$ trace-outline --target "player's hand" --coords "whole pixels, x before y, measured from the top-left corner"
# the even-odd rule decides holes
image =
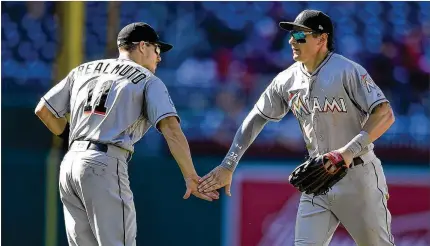
[[[198,188],[200,192],[211,192],[221,188],[225,186],[225,191],[228,196],[231,196],[231,187],[233,172],[221,166],[218,166],[199,180],[200,184]]]
[[[347,150],[343,148],[339,148],[341,149],[335,150],[340,153],[347,167],[350,167],[351,164],[353,159],[353,155],[352,152]]]
[[[200,177],[197,175],[193,175],[188,177],[184,177],[186,184],[187,189],[183,197],[184,199],[188,199],[190,196],[192,194],[197,197],[204,200],[211,201],[219,199],[219,194],[217,191],[213,191],[204,193],[200,193],[197,188],[198,186]]]

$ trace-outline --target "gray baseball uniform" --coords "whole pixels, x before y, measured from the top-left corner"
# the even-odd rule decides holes
[[[311,157],[341,148],[345,145],[361,131],[372,110],[379,104],[388,101],[363,67],[338,54],[330,53],[311,75],[304,69],[302,63],[296,63],[276,76],[257,102],[255,108],[263,118],[273,121],[280,121],[290,109],[297,118],[302,131],[308,152]],[[339,223],[343,224],[358,245],[368,246],[375,245],[394,245],[393,238],[390,230],[391,218],[387,205],[388,190],[380,160],[374,155],[372,143],[359,153],[347,175],[326,195],[315,197],[312,204],[312,197],[303,193],[299,206],[296,223],[295,245],[328,245],[333,234]]]
[[[156,126],[159,121],[169,116],[178,116],[175,107],[163,82],[148,70],[128,59],[104,59],[83,64],[72,70],[67,77],[50,90],[42,99],[51,112],[57,117],[63,117],[66,113],[70,112],[70,147],[61,164],[60,177],[60,194],[64,207],[65,221],[67,234],[70,245],[135,245],[136,229],[136,216],[132,192],[129,184],[127,163],[134,150],[133,146],[146,132],[152,126]]]

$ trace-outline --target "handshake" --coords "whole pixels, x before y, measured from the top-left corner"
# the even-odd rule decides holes
[[[231,196],[231,185],[233,172],[221,166],[218,166],[210,172],[201,178],[196,174],[191,175],[187,177],[184,177],[186,184],[187,189],[185,195],[182,197],[187,200],[190,196],[192,194],[197,197],[204,200],[211,201],[219,199],[219,192],[216,190],[225,187],[226,195]]]

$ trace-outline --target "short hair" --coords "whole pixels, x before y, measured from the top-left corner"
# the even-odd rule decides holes
[[[333,52],[335,48],[334,45],[334,38],[333,33],[329,34],[328,33],[327,47],[329,51]]]
[[[130,44],[125,44],[119,47],[119,49],[124,50],[128,52],[134,51],[138,47],[139,43],[132,43]]]

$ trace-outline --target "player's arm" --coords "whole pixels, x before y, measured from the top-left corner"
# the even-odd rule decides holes
[[[64,139],[67,137],[68,133],[68,127],[66,130],[67,120],[65,117],[58,118],[46,107],[45,102],[43,99],[37,104],[35,111],[35,113],[39,118],[52,133]]]
[[[176,117],[172,116],[160,120],[158,127],[163,135],[168,145],[169,149],[179,166],[182,173],[184,177],[196,177],[197,173],[194,167],[192,160],[188,142],[186,138]]]
[[[225,191],[227,195],[231,196],[230,186],[232,181],[232,176],[235,169],[243,155],[264,127],[268,121],[268,120],[258,114],[256,109],[253,109],[248,115],[237,131],[228,153],[220,165],[218,166],[200,180],[199,191],[202,192],[209,192],[225,186]]]
[[[167,89],[163,82],[157,78],[153,78],[145,84],[145,102],[144,109],[145,115],[155,128],[161,133],[162,133],[168,145],[169,149],[176,161],[183,175],[187,189],[183,199],[187,199],[192,194],[197,197],[206,200],[211,201],[219,198],[218,192],[212,192],[205,194],[199,193],[197,189],[199,177],[194,167],[192,160],[188,142],[183,132],[179,123],[180,119],[170,97]]]
[[[395,117],[392,108],[388,102],[384,102],[374,107],[367,121],[363,127],[363,131],[368,133],[370,142],[373,142],[383,135],[391,126],[395,122]]]
[[[192,194],[202,199],[210,201],[220,198],[218,192],[211,192],[207,194],[199,193],[197,190],[197,186],[199,178],[193,164],[190,151],[188,142],[184,134],[176,117],[170,116],[163,119],[159,122],[158,127],[162,133],[169,147],[170,151],[178,164],[182,173],[184,178],[187,185],[187,190],[183,198],[186,199]]]
[[[224,187],[227,195],[231,196],[231,185],[233,172],[238,164],[242,156],[264,127],[268,121],[278,121],[287,113],[288,109],[281,94],[282,92],[280,85],[275,78],[262,95],[251,112],[247,116],[242,124],[237,131],[232,144],[228,153],[220,165],[218,166],[200,180],[199,191],[208,192]]]
[[[256,138],[262,130],[268,121],[268,120],[259,115],[257,109],[253,108],[250,112],[245,119],[237,131],[227,155],[219,166],[223,169],[227,170],[232,173],[236,168],[240,160],[246,151]]]
[[[389,102],[383,102],[374,107],[367,121],[363,127],[362,131],[343,147],[339,149],[339,151],[348,166],[351,163],[353,158],[365,147],[375,141],[385,133],[395,121],[395,117]]]
[[[262,130],[268,121],[268,120],[264,118],[258,114],[257,109],[253,108],[237,131],[235,135],[234,139],[228,153],[220,165],[222,167],[232,172],[235,170],[240,160],[246,151],[256,138]]]
[[[70,74],[67,77],[57,84],[52,88],[43,96],[38,104],[35,109],[35,113],[39,118],[46,126],[52,133],[64,139],[67,139],[69,132],[69,126],[65,117],[66,113],[69,113],[71,78],[74,75]]]
[[[343,147],[338,150],[341,154],[347,165],[351,163],[353,158],[357,156],[364,148],[379,138],[388,130],[395,120],[394,114],[389,102],[381,90],[375,83],[365,69],[360,66],[358,66],[349,79],[345,89],[349,92],[352,101],[363,111],[370,116],[364,125],[361,132]]]

